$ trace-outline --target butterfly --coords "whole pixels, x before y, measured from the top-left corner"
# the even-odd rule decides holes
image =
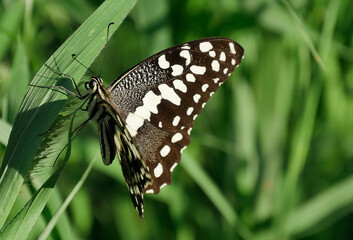
[[[119,158],[125,180],[134,206],[143,219],[144,202],[143,198],[145,194],[150,193],[158,194],[161,188],[171,183],[173,170],[180,161],[182,151],[191,143],[190,134],[194,121],[204,107],[210,97],[241,62],[244,52],[243,48],[237,43],[230,39],[221,37],[211,37],[180,44],[159,52],[134,66],[119,77],[108,86],[104,88],[102,78],[98,76],[91,77],[89,81],[85,83],[86,94],[77,96],[87,104],[86,109],[89,116],[82,126],[90,120],[96,121],[98,125],[101,153],[104,165],[111,165],[117,153]]]

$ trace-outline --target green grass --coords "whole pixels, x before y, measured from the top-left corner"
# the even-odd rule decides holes
[[[146,0],[138,2],[131,12],[135,1],[107,1],[100,7],[100,1],[34,1],[33,6],[25,5],[23,1],[6,1],[0,5],[0,160],[0,228],[2,237],[35,239],[49,235],[49,239],[310,239],[351,239],[353,188],[353,95],[352,2],[348,0],[302,1],[264,1],[202,0],[179,1]],[[40,163],[32,170],[33,159],[43,139],[40,134],[47,130],[67,102],[66,95],[46,89],[28,87],[28,83],[43,85],[63,84],[72,89],[71,81],[60,77],[42,65],[46,63],[72,76],[78,81],[86,81],[85,69],[71,58],[71,54],[77,54],[79,60],[97,72],[101,69],[102,56],[97,57],[104,46],[108,22],[116,22],[111,29],[107,60],[103,72],[106,86],[125,70],[154,53],[175,44],[209,36],[222,36],[231,38],[240,43],[246,51],[244,61],[212,98],[196,121],[191,135],[192,143],[183,154],[181,163],[173,173],[173,184],[165,188],[157,195],[145,195],[145,222],[141,221],[133,208],[118,161],[106,168],[101,161],[91,161],[100,152],[96,124],[89,124],[72,144],[67,153],[63,153],[53,169],[53,162],[58,152],[44,151]],[[46,143],[56,143],[52,150],[58,149],[67,142],[68,123],[59,136]]]

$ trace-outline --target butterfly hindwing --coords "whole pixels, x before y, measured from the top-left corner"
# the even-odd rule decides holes
[[[108,114],[106,114],[98,121],[99,129],[100,143],[101,149],[101,153],[104,164],[109,165],[114,160],[116,153],[117,149],[114,140],[116,121]]]
[[[144,203],[143,198],[144,190],[152,183],[148,168],[140,153],[137,149],[133,139],[123,123],[119,115],[119,111],[113,104],[108,92],[106,90],[102,85],[98,83],[97,88],[98,95],[92,95],[91,101],[89,101],[90,119],[94,119],[98,122],[102,158],[105,165],[111,164],[117,152],[121,164],[124,177],[134,206],[139,213],[140,217],[143,217],[143,209]]]

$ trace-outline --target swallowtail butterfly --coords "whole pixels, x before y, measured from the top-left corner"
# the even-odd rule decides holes
[[[103,87],[103,80],[97,76],[93,76],[85,85],[87,93],[78,98],[88,100],[87,107],[89,118],[86,122],[92,119],[98,123],[102,158],[105,165],[111,164],[117,152],[119,157],[122,169],[133,204],[142,219],[144,206],[143,196],[147,193],[159,193],[160,189],[166,185],[171,184],[173,170],[180,161],[182,152],[190,143],[190,133],[195,119],[204,107],[209,98],[241,62],[244,51],[239,44],[230,39],[219,37],[213,37],[193,41],[174,46],[158,53],[141,62],[120,76],[107,87]]]

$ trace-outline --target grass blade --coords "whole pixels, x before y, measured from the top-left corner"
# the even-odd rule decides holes
[[[326,66],[317,50],[316,49],[312,40],[308,34],[304,25],[302,21],[295,11],[293,9],[287,0],[282,0],[282,1],[287,8],[290,13],[293,17],[294,19],[297,23],[298,24],[301,35],[302,36],[304,41],[310,50],[315,60],[323,71],[327,71],[327,70]]]
[[[12,128],[11,125],[2,119],[0,119],[0,143],[4,145],[5,146],[7,146],[8,141],[10,134]]]
[[[349,177],[326,190],[307,201],[293,210],[284,224],[285,226],[286,234],[291,237],[300,235],[302,237],[314,230],[320,230],[330,224],[331,222],[336,220],[335,214],[339,218],[352,212],[351,204],[353,201],[353,193],[351,190],[353,187],[353,176],[349,176]],[[255,239],[264,240],[269,240],[276,239],[276,233],[273,228],[269,230],[259,231],[256,235]]]
[[[16,37],[17,31],[19,30],[22,19],[24,14],[23,15],[24,9],[24,1],[12,1],[8,9],[2,15],[0,19],[0,60],[2,60],[7,51],[10,49],[11,43]]]
[[[73,121],[72,119],[69,133],[68,142],[69,142],[64,160],[58,164],[58,169],[54,173],[43,185],[36,193],[20,212],[16,215],[14,219],[7,225],[2,230],[0,234],[0,239],[26,239],[33,226],[36,222],[45,206],[57,181],[59,177],[70,157],[71,152],[71,148],[72,128]]]
[[[251,239],[251,232],[244,226],[238,221],[238,217],[236,213],[232,207],[223,195],[220,190],[212,180],[196,162],[192,157],[185,152],[183,156],[183,164],[184,168],[205,193],[212,202],[221,213],[228,223],[236,228],[239,234],[245,239]]]
[[[1,203],[0,210],[0,227],[4,224],[26,176],[30,167],[31,162],[34,157],[42,139],[41,133],[45,132],[48,128],[66,102],[66,97],[59,93],[51,90],[34,87],[30,87],[27,91],[15,120],[3,161],[0,171],[0,199]],[[111,29],[111,34],[114,32],[134,5],[136,0],[125,1],[121,0],[108,0],[102,4],[52,56],[47,62],[47,64],[54,67],[62,72],[68,73],[78,81],[83,75],[86,70],[76,62],[72,60],[71,54],[75,53],[79,61],[88,66],[92,63],[104,46],[106,39],[106,31],[107,27],[110,22],[115,22]],[[51,79],[59,77],[54,72],[43,66],[33,80],[31,84],[49,86],[56,82]],[[71,88],[66,84],[66,88]],[[68,83],[71,80],[66,79]]]
[[[8,81],[7,97],[9,106],[8,107],[8,117],[6,120],[11,123],[12,123],[20,105],[23,97],[27,88],[30,77],[29,69],[28,58],[25,47],[21,38],[18,36],[16,47],[16,51],[12,65],[11,70]]]
[[[287,232],[291,234],[292,236],[298,234],[302,234],[306,232],[315,228],[320,229],[324,226],[328,226],[326,224],[322,225],[322,223],[335,221],[336,219],[335,215],[337,216],[341,215],[345,216],[352,212],[353,192],[351,191],[353,187],[353,176],[351,176],[341,181],[321,193],[317,194],[317,195],[300,206],[292,212],[286,223]]]
[[[76,194],[80,189],[85,181],[92,168],[94,163],[97,158],[97,156],[93,158],[93,159],[88,166],[83,174],[81,178],[76,185],[57,212],[50,221],[42,233],[39,237],[38,240],[43,240],[47,239],[58,221],[61,215],[66,209]]]

